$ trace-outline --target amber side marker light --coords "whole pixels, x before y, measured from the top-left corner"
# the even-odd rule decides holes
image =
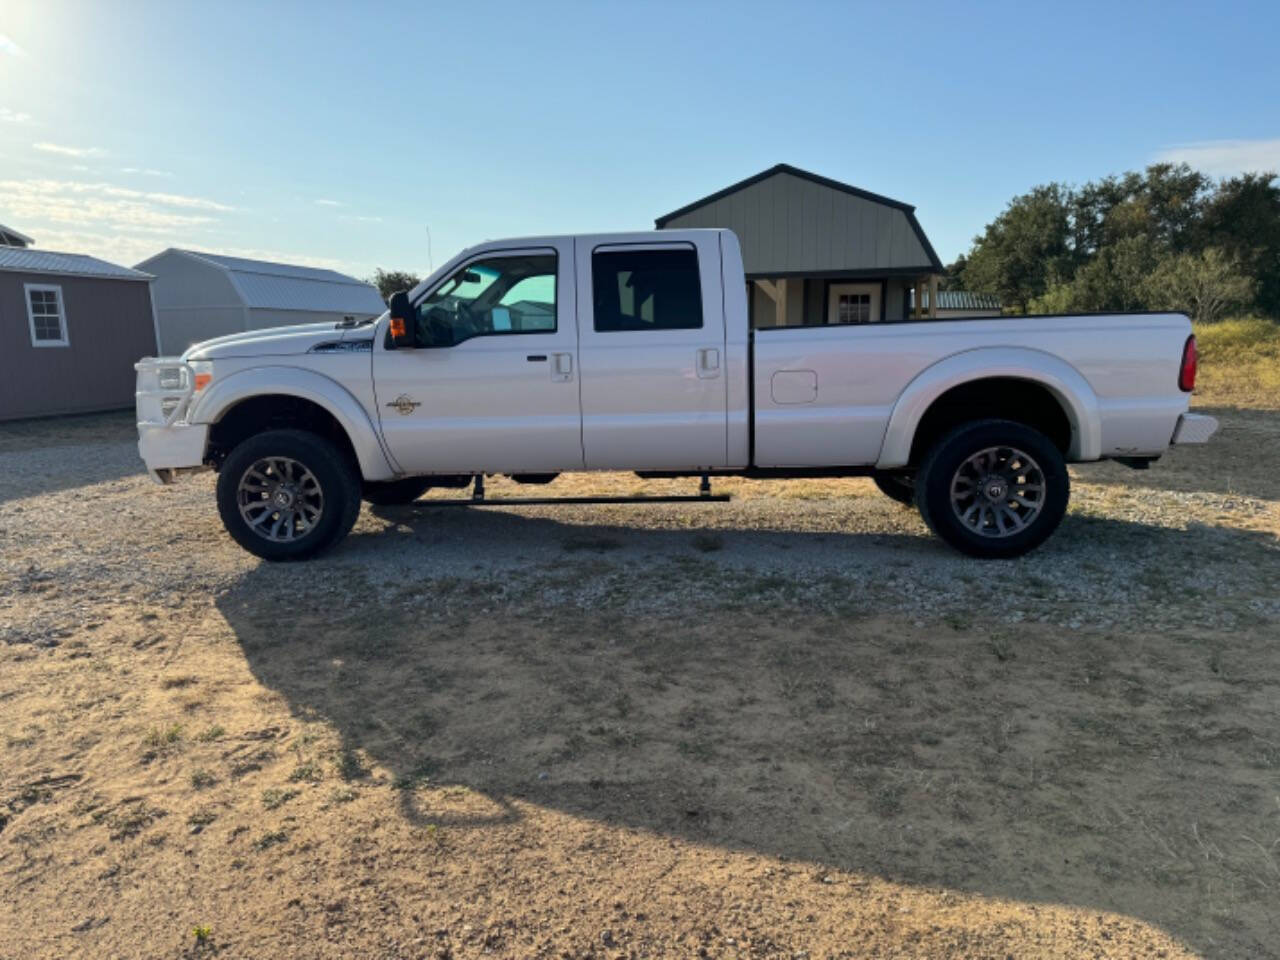
[[[404,318],[392,318],[390,321],[390,332],[392,337],[396,339],[404,338],[406,334],[406,326]]]
[[[1184,346],[1178,381],[1179,388],[1185,392],[1193,392],[1198,369],[1198,351],[1194,334],[1188,337]]]
[[[201,392],[213,379],[212,374],[208,373],[197,373],[194,378],[194,392]]]

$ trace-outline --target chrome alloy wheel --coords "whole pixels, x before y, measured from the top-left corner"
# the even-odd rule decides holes
[[[302,463],[286,457],[268,457],[255,461],[241,477],[237,491],[237,505],[246,525],[258,535],[273,542],[291,542],[309,533],[319,521],[324,509],[324,494],[314,474]]]
[[[1040,513],[1045,501],[1045,476],[1039,464],[1024,451],[1012,447],[998,446],[983,449],[962,462],[952,478],[950,496],[953,511],[965,527],[983,537],[1001,538],[1018,534],[1027,528]]]

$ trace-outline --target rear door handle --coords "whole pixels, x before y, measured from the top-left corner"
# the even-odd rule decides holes
[[[697,372],[699,377],[707,379],[719,377],[720,367],[720,356],[718,348],[702,348],[697,351]]]
[[[554,353],[553,358],[552,377],[553,381],[562,382],[566,382],[572,380],[573,374],[573,355],[570,353]]]
[[[549,358],[544,354],[531,354],[526,357],[527,361],[532,362],[544,362]]]

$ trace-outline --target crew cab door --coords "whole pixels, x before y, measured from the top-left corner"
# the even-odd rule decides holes
[[[391,348],[385,336],[376,338],[373,361],[374,388],[382,432],[390,452],[402,469],[409,473],[556,472],[582,468],[578,374],[578,334],[574,316],[573,243],[567,239],[527,248],[489,249],[463,262],[448,278],[414,302],[415,348]]]
[[[578,326],[581,369],[582,437],[585,464],[588,469],[695,469],[727,466],[727,377],[725,373],[725,326],[718,237],[714,232],[688,239],[634,243],[577,239]]]

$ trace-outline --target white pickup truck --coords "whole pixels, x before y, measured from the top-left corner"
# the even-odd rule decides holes
[[[483,505],[486,473],[539,484],[570,471],[635,471],[642,476],[701,476],[704,495],[711,476],[792,477],[871,475],[887,496],[918,507],[929,527],[950,545],[979,558],[1018,556],[1045,540],[1065,515],[1069,491],[1066,464],[1112,458],[1143,468],[1173,444],[1206,442],[1217,421],[1187,412],[1197,359],[1189,321],[1183,314],[1006,317],[751,329],[739,240],[725,229],[492,240],[465,251],[411,291],[393,295],[389,312],[370,324],[297,326],[247,332],[194,345],[179,358],[148,358],[137,364],[139,450],[153,479],[170,483],[181,470],[218,469],[217,502],[226,529],[242,547],[270,561],[307,558],[340,542],[355,522],[362,499],[381,505],[410,503],[432,486],[476,488],[468,503]]]

